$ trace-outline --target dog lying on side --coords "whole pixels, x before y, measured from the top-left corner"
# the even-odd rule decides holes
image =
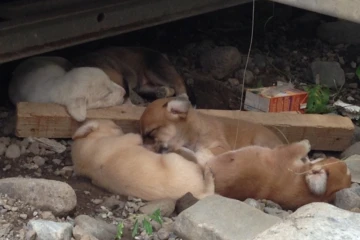
[[[87,109],[108,107],[122,104],[124,101],[125,89],[111,81],[105,73],[101,69],[89,67],[74,68],[70,70],[71,64],[65,59],[58,57],[34,57],[26,60],[19,64],[13,73],[13,76],[10,82],[8,92],[12,103],[16,105],[19,102],[56,103],[66,106],[68,113],[76,120],[80,122],[86,119]]]
[[[208,149],[215,155],[235,149],[251,145],[267,146],[272,148],[283,143],[276,134],[269,129],[259,124],[256,124],[241,120],[222,118],[209,115],[201,113],[192,108],[191,103],[185,98],[178,97],[176,98],[165,98],[156,100],[149,104],[143,113],[140,119],[140,127],[142,136],[146,139],[155,140],[155,148],[159,151],[173,151],[182,147],[186,147],[196,152],[202,149]],[[237,140],[235,145],[236,133],[237,126],[239,127]]]
[[[237,199],[242,201],[248,198],[273,200],[284,208],[293,210],[306,204],[313,202],[332,202],[335,198],[335,193],[340,190],[351,186],[351,175],[349,170],[344,162],[338,159],[332,157],[326,158],[321,158],[310,162],[307,157],[311,145],[307,139],[302,141],[276,147],[273,149],[257,146],[249,146],[236,150],[227,152],[207,160],[201,159],[200,165],[208,164],[215,176],[215,192],[220,195],[231,198]],[[187,157],[190,161],[199,157],[197,153],[194,157]]]
[[[147,48],[139,47],[108,47],[90,53],[73,60],[74,65],[78,67],[88,66],[101,68],[109,77],[113,81],[126,89],[132,103],[137,104],[142,104],[143,102],[139,95],[148,98],[159,98],[170,97],[174,95],[188,98],[184,81],[170,61],[161,53]]]
[[[72,160],[74,164],[74,171],[77,175],[87,177],[91,179],[93,184],[108,190],[113,193],[141,198],[145,200],[155,200],[165,198],[178,199],[188,192],[190,192],[199,199],[214,194],[214,181],[213,176],[209,168],[205,164],[203,169],[197,164],[187,160],[175,153],[163,154],[163,155],[155,153],[142,146],[142,139],[140,135],[132,133],[124,134],[119,126],[112,121],[108,120],[90,120],[78,128],[73,135],[74,142],[72,146]]]

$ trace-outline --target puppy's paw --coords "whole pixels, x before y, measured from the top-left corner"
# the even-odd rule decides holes
[[[87,110],[86,99],[84,98],[78,98],[71,102],[67,105],[66,106],[68,112],[76,121],[81,122],[85,121],[86,120]]]
[[[306,153],[310,152],[311,148],[311,145],[309,140],[305,139],[297,143],[303,146],[305,148],[306,152]]]
[[[167,86],[161,86],[163,87],[159,87],[156,91],[156,98],[163,98],[170,97],[174,96],[175,92],[173,88],[165,87]]]

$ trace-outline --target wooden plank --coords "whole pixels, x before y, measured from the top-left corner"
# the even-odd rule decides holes
[[[354,126],[351,120],[346,117],[331,115],[305,114],[283,113],[268,113],[240,111],[220,110],[209,110],[201,109],[199,111],[212,115],[235,119],[241,119],[265,125],[272,128],[276,131],[280,131],[285,135],[289,142],[305,139],[309,139],[314,150],[333,151],[341,151],[348,147],[351,143],[354,131]],[[79,124],[70,117],[63,106],[52,104],[24,103],[17,104],[17,114],[16,135],[19,137],[27,137],[31,136],[36,137],[59,138],[70,138],[72,134]],[[123,128],[124,132],[139,132],[138,121],[145,107],[116,106],[118,107],[88,110],[88,119],[111,119],[115,121]]]

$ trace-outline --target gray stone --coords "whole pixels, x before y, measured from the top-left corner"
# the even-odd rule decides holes
[[[245,78],[245,84],[251,84],[254,80],[254,75],[250,70],[246,70]],[[235,73],[235,77],[240,80],[241,85],[243,82],[244,74],[245,70],[243,69],[240,70]]]
[[[75,191],[66,183],[58,181],[52,180],[43,179],[25,178],[5,178],[0,180],[0,192],[9,196],[9,197],[18,199],[44,211],[48,210],[52,212],[57,216],[61,216],[66,214],[73,210],[76,206],[77,202]]]
[[[165,240],[169,238],[170,234],[170,233],[167,229],[163,228],[162,228],[157,232],[157,236],[158,236],[160,240]]]
[[[360,127],[356,125],[353,127],[355,127],[354,134],[352,142],[354,143],[356,142],[360,142]]]
[[[353,209],[354,208],[359,208],[360,206],[360,196],[351,188],[346,188],[348,189],[343,189],[337,192],[336,193],[335,201],[334,202],[335,206],[336,206],[342,209],[349,210]]]
[[[77,226],[76,225],[73,229],[73,236],[75,239],[76,240],[82,240],[88,238],[90,240],[94,240],[98,239],[96,238],[90,234],[84,231],[81,227]]]
[[[5,152],[7,148],[5,144],[1,142],[0,143],[0,156],[2,156]]]
[[[345,82],[345,75],[344,70],[343,70],[338,62],[333,62],[314,61],[311,65],[312,74],[313,82],[316,83],[318,78],[320,84],[326,85],[327,86],[331,88],[340,88]]]
[[[105,198],[103,203],[101,205],[112,211],[112,210],[119,209],[123,209],[125,207],[125,203],[124,202],[117,199],[116,198],[115,196],[110,196],[112,197]]]
[[[34,140],[40,143],[40,146],[44,147],[46,149],[53,151],[57,153],[61,153],[65,151],[67,147],[60,143],[55,140],[46,138],[34,138]]]
[[[43,220],[30,220],[28,223],[27,227],[28,231],[35,231],[36,233],[36,240],[71,240],[72,232],[72,226],[70,223],[64,222],[58,222]]]
[[[273,226],[256,236],[253,240],[330,240],[359,240],[360,230],[359,226],[360,222],[360,214],[340,209],[328,203],[312,203],[301,207],[287,218],[286,220]]]
[[[256,66],[261,69],[266,67],[266,57],[264,55],[260,54],[255,54],[254,57],[253,61]]]
[[[256,200],[251,198],[247,198],[244,202],[245,203],[262,211],[264,210],[265,206],[265,204],[264,203],[260,203],[260,202]]]
[[[356,154],[349,157],[344,160],[347,165],[347,166],[349,169],[351,174],[351,178],[352,182],[360,183],[360,155]],[[357,146],[358,144],[360,148],[360,146],[358,143]]]
[[[353,155],[360,155],[360,142],[357,142],[353,144],[341,153],[340,157],[343,159],[347,158]]]
[[[161,215],[164,217],[168,217],[174,212],[175,208],[175,201],[171,199],[162,199],[160,200],[152,201],[145,204],[144,206],[140,207],[139,211],[142,213],[150,215],[158,209],[160,209]]]
[[[175,234],[184,239],[193,240],[203,239],[222,240],[235,240],[233,239],[249,240],[268,228],[281,221],[279,218],[264,213],[257,209],[237,200],[223,197],[219,195],[213,195],[202,199],[178,215],[175,220]]]
[[[46,161],[44,158],[39,156],[35,156],[33,159],[33,161],[38,167],[39,165],[39,167],[44,165]]]
[[[19,146],[15,144],[12,144],[8,146],[6,150],[5,155],[8,158],[15,159],[19,157],[20,157],[21,153],[20,148]]]
[[[241,61],[241,55],[237,48],[229,46],[225,46],[223,47],[217,47],[209,51],[203,53],[200,57],[200,63],[204,71],[210,72],[212,76],[218,79],[222,79],[227,76],[240,67]]]
[[[116,235],[117,231],[117,227],[115,225],[109,224],[104,221],[95,219],[89,216],[85,215],[80,215],[75,218],[75,226],[77,226],[83,229],[85,233],[87,233],[99,239],[104,240],[113,240]]]
[[[319,26],[317,30],[317,34],[319,38],[332,44],[342,44],[340,43],[349,44],[359,44],[360,42],[360,25],[356,23],[342,20],[342,21],[331,22],[323,23]]]
[[[4,223],[6,224],[0,224],[0,239],[6,239],[8,235],[12,230],[13,229],[13,225],[9,223]]]
[[[289,216],[290,214],[290,213],[284,210],[283,210],[276,208],[265,207],[264,210],[264,212],[269,214],[273,216],[279,217],[279,218],[283,219]]]
[[[29,147],[28,150],[35,155],[39,155],[40,151],[39,144],[38,142],[32,142]]]

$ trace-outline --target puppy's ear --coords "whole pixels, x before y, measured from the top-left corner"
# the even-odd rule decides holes
[[[327,182],[328,178],[327,174],[325,170],[318,166],[314,166],[311,171],[311,173],[307,174],[305,178],[307,184],[309,188],[312,193],[318,196],[325,194],[325,193],[327,189]]]
[[[191,106],[191,104],[187,99],[178,97],[179,98],[174,98],[174,99],[166,103],[164,106],[170,114],[171,118],[176,119],[182,119],[186,118],[188,112]]]
[[[69,113],[76,121],[81,122],[85,121],[86,119],[87,108],[86,99],[84,98],[76,98],[76,99],[72,101],[68,104],[66,106]]]
[[[74,140],[85,137],[92,132],[98,129],[99,125],[99,123],[97,121],[93,120],[87,122],[78,128],[73,135],[72,138]]]

